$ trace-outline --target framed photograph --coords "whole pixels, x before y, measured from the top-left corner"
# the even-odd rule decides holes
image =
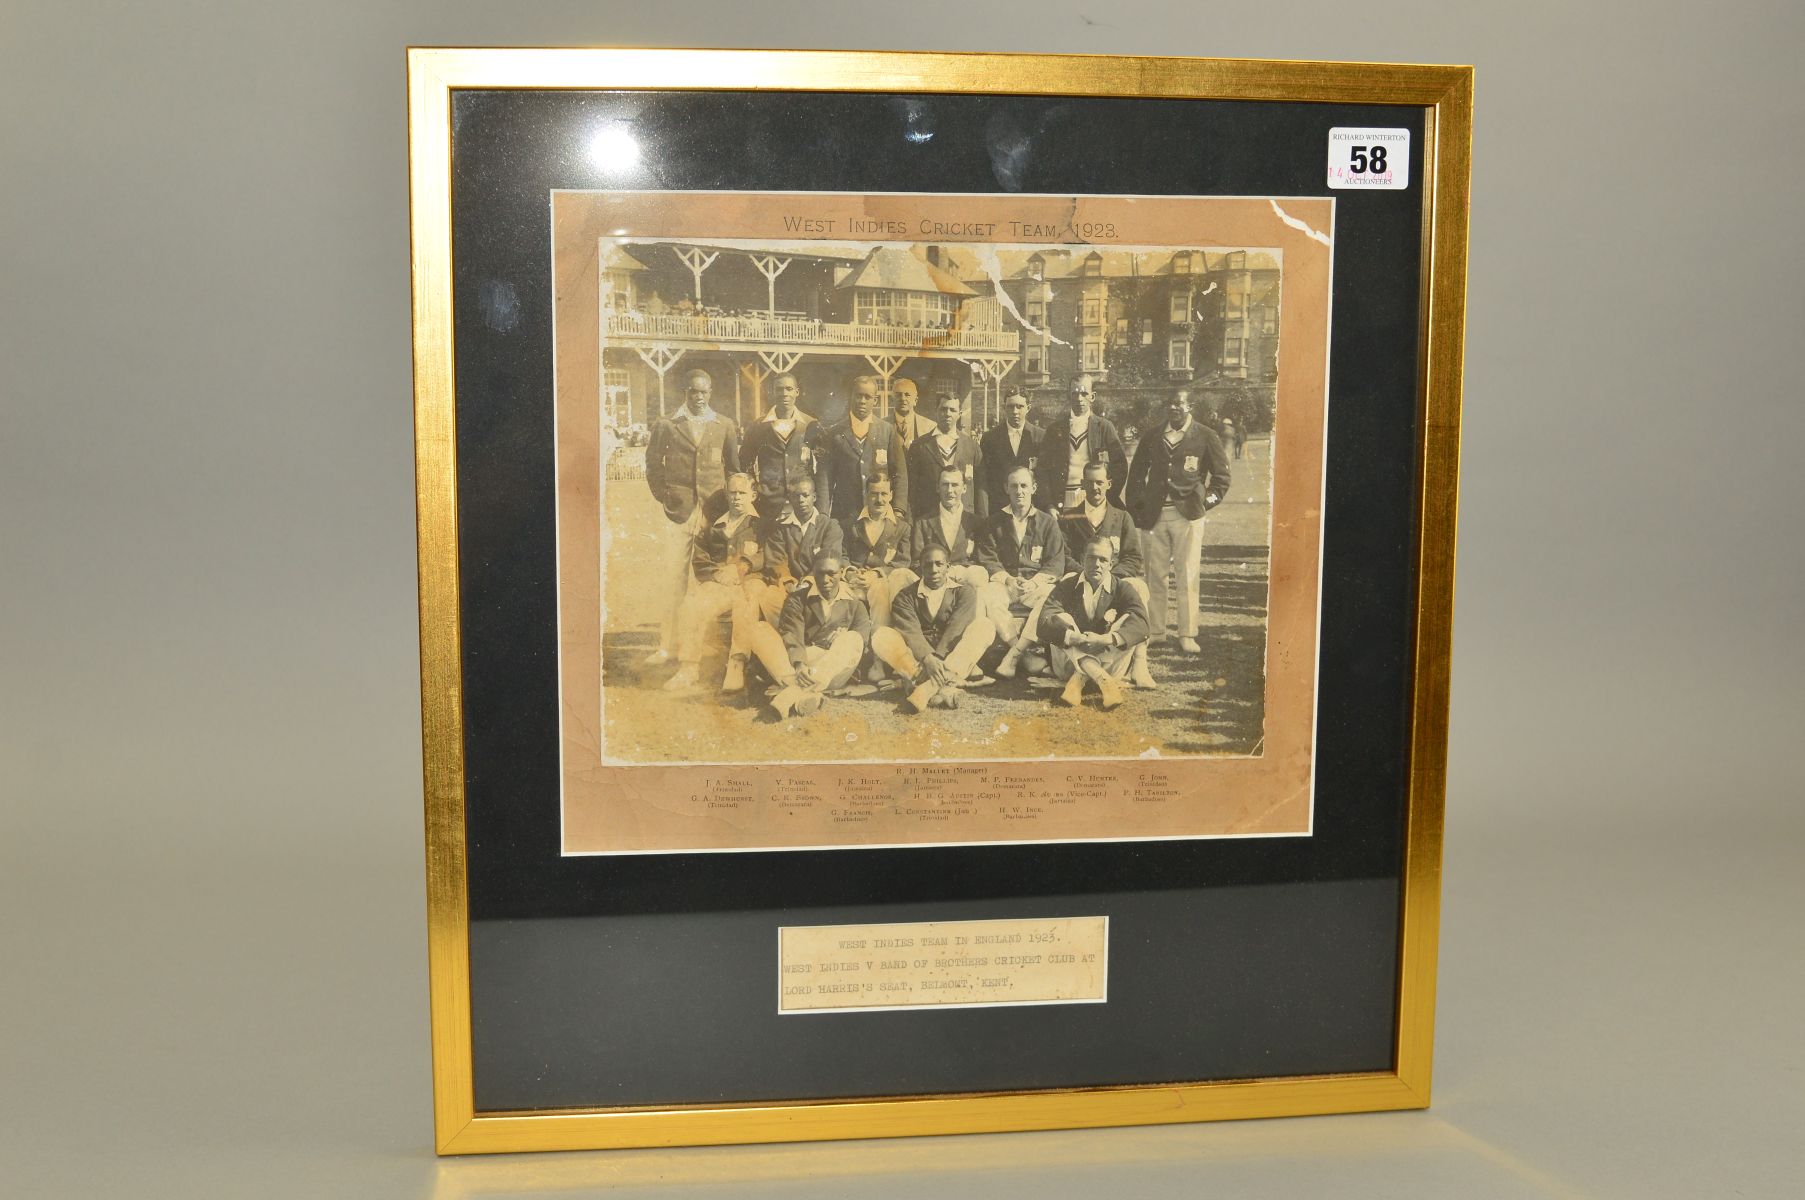
[[[1472,74],[1466,67],[1074,57],[753,51],[415,49],[409,59],[422,672],[436,1126],[441,1153],[768,1141],[1091,1126],[1420,1107],[1428,1104],[1446,733]]]

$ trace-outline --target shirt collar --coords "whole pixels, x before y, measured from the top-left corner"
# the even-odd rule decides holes
[[[679,415],[693,423],[705,423],[715,420],[717,415],[711,407],[704,410],[703,414],[699,416],[693,413],[686,403],[680,410]]]
[[[1100,525],[1107,515],[1109,508],[1107,497],[1104,502],[1094,507],[1090,505],[1088,501],[1084,502],[1083,513],[1092,525]]]
[[[868,433],[876,419],[875,416],[865,418],[862,424],[859,418],[849,416],[849,427],[856,438],[863,439]]]
[[[820,588],[816,577],[811,574],[802,587],[809,595],[829,603],[835,602],[848,598],[850,594],[844,580],[836,580],[834,587],[834,593],[831,597],[823,593]]]
[[[1104,593],[1113,591],[1113,573],[1104,575],[1101,585],[1094,587],[1081,576],[1080,580],[1082,593],[1087,610],[1094,605],[1096,598]]]

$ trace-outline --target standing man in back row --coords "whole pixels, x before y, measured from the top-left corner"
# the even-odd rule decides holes
[[[978,446],[973,438],[959,429],[959,420],[963,406],[958,397],[949,391],[942,391],[936,395],[934,414],[936,423],[934,433],[917,439],[908,452],[909,477],[911,484],[909,511],[917,517],[931,513],[939,504],[939,478],[946,470],[957,470],[965,483],[963,503],[967,512],[976,511],[975,497],[978,465]]]
[[[820,428],[813,418],[799,410],[800,387],[795,375],[786,373],[774,378],[775,403],[763,417],[747,426],[738,455],[743,469],[753,477],[757,491],[756,507],[762,521],[769,523],[780,520],[792,489],[804,478],[820,491],[821,460],[818,444]]]
[[[1037,493],[1047,507],[1058,516],[1081,505],[1083,469],[1089,462],[1107,462],[1112,480],[1121,481],[1128,477],[1128,461],[1122,441],[1112,422],[1093,413],[1094,379],[1090,374],[1081,374],[1072,381],[1067,414],[1051,423],[1043,440],[1037,473]],[[1117,482],[1109,495],[1110,502],[1122,505],[1121,482]]]
[[[1019,387],[1011,387],[1003,402],[1003,421],[985,432],[979,442],[978,465],[979,479],[977,510],[981,517],[1001,511],[1011,503],[1006,484],[1009,477],[1018,468],[1026,468],[1035,479],[1034,506],[1055,511],[1059,506],[1040,493],[1037,468],[1042,449],[1043,430],[1028,421],[1029,400]]]
[[[892,382],[893,396],[892,407],[889,419],[896,428],[906,453],[919,438],[932,434],[936,427],[934,420],[928,415],[918,411],[919,393],[917,384],[911,379],[902,376]]]
[[[893,424],[876,415],[878,378],[868,374],[854,378],[846,419],[829,428],[822,437],[821,451],[826,461],[822,473],[826,484],[825,509],[843,527],[856,519],[864,507],[868,486],[875,478],[886,477],[891,481],[894,504],[907,504],[909,479],[905,452]]]
[[[663,619],[659,648],[648,657],[648,665],[658,665],[672,658],[676,651],[676,614],[689,588],[694,541],[706,525],[702,507],[724,489],[727,477],[739,470],[739,435],[736,423],[711,407],[712,378],[706,370],[695,369],[685,375],[684,406],[672,417],[659,419],[652,428],[646,454],[646,478],[650,491],[663,510],[668,526],[660,532],[654,590]]]
[[[1193,418],[1188,390],[1178,387],[1168,399],[1168,422],[1144,435],[1138,444],[1127,487],[1128,510],[1145,536],[1144,548],[1151,642],[1157,644],[1166,636],[1169,602],[1168,573],[1178,584],[1177,630],[1180,650],[1194,655],[1201,650],[1198,640],[1201,557],[1206,512],[1220,503],[1230,484],[1229,462],[1218,433],[1203,422]]]

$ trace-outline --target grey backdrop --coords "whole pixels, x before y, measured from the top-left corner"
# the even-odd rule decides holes
[[[0,22],[0,1067],[0,1175],[19,1196],[486,1196],[677,1191],[694,1195],[1779,1196],[1796,1187],[1801,995],[1800,534],[1801,155],[1803,10],[1794,2],[1606,6],[1415,3],[1163,4],[1134,1],[776,5],[375,3],[111,5],[9,1]],[[1118,52],[1476,63],[1478,77],[1461,543],[1436,1108],[1423,1114],[905,1142],[446,1162],[431,1159],[419,799],[403,46],[410,44],[618,44]]]

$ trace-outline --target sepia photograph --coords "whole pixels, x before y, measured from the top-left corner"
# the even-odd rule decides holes
[[[1259,753],[1264,718],[1265,636],[1281,263],[1273,249],[657,241],[616,240],[602,249],[605,470],[602,491],[604,761],[618,763],[767,761]]]
[[[588,585],[560,588],[584,636],[563,648],[566,662],[593,650],[594,693],[575,705],[567,675],[566,730],[590,758],[575,775],[631,769],[1264,760],[1277,716],[1272,701],[1275,528],[1290,531],[1288,637],[1313,637],[1316,562],[1296,557],[1319,525],[1326,287],[1309,291],[1309,319],[1287,319],[1287,250],[1282,240],[1219,240],[1205,221],[1188,241],[1172,240],[1173,217],[1200,216],[1199,201],[1068,201],[1045,218],[1019,198],[947,197],[862,197],[854,210],[809,193],[646,195],[562,194],[556,200],[592,211],[567,223],[580,265],[559,289],[581,287],[591,304],[559,307],[559,330],[590,364],[579,392],[560,367],[560,395],[585,408],[584,454],[560,458],[560,520],[592,531],[559,572],[568,586],[580,560],[594,562]],[[858,825],[841,783],[810,793],[804,778],[717,771],[678,789],[713,820],[737,820],[750,805]],[[1030,780],[978,767],[915,824],[968,825]],[[1294,685],[1284,769],[1298,786],[1273,803],[1307,810],[1308,727]],[[717,236],[656,231],[674,205],[701,206]],[[1260,215],[1272,233],[1314,229],[1274,202],[1223,202]],[[1182,796],[1169,771],[1138,778],[1149,796]],[[1298,371],[1280,351],[1286,326],[1307,331]],[[1028,827],[1074,796],[1032,793]],[[1107,773],[1087,785],[1115,791]]]

